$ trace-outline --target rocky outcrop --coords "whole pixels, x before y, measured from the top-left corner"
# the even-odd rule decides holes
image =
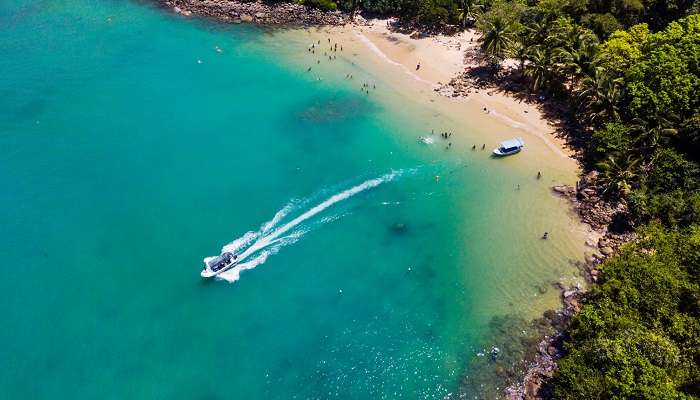
[[[338,11],[323,11],[298,4],[290,3],[268,3],[260,1],[245,2],[241,1],[217,0],[158,0],[161,4],[177,13],[185,16],[196,15],[232,23],[251,22],[264,25],[308,26],[313,25],[343,25],[351,21],[350,14]]]
[[[582,221],[590,226],[593,234],[585,243],[591,250],[585,254],[585,271],[590,281],[597,282],[601,274],[599,266],[603,260],[615,254],[619,247],[634,238],[627,225],[627,206],[624,200],[614,201],[606,200],[601,194],[603,189],[597,184],[598,172],[592,171],[581,178],[574,187],[564,185],[552,186],[554,194],[570,199]],[[587,292],[580,287],[568,288],[561,287],[562,293],[563,310],[545,313],[545,317],[549,319],[559,333],[551,336],[545,336],[538,345],[537,355],[527,364],[523,380],[508,387],[503,395],[510,400],[531,400],[552,398],[550,383],[559,360],[563,355],[563,332],[568,321],[579,311]]]
[[[463,73],[452,78],[448,83],[441,84],[434,88],[435,91],[444,96],[449,97],[467,97],[473,92],[478,93],[478,88],[469,74]]]
[[[579,310],[586,294],[585,290],[579,287],[575,287],[563,290],[562,295],[563,309],[558,311],[552,310],[545,312],[544,316],[555,329],[557,333],[553,335],[544,336],[537,346],[537,352],[533,359],[527,363],[522,381],[518,382],[507,387],[504,392],[504,397],[509,400],[530,400],[552,398],[550,383],[557,366],[557,361],[563,356],[564,328],[568,322]]]
[[[616,200],[605,199],[602,195],[603,190],[598,184],[598,171],[592,171],[580,178],[575,187],[563,185],[551,187],[553,191],[559,195],[570,199],[582,221],[590,226],[594,234],[586,243],[591,250],[586,254],[586,260],[589,276],[592,281],[596,281],[600,273],[596,268],[604,259],[614,254],[620,246],[634,237],[630,225],[627,205],[624,199]]]

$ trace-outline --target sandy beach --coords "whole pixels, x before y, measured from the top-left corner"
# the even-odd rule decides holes
[[[437,92],[438,88],[463,71],[479,64],[474,55],[478,53],[478,34],[473,29],[451,36],[441,35],[421,37],[391,31],[388,24],[389,20],[375,19],[364,24],[317,28],[309,28],[304,31],[311,39],[310,43],[321,40],[320,50],[330,37],[332,43],[341,43],[344,49],[343,53],[334,53],[382,76],[381,84],[390,86],[415,102],[431,105],[446,115],[470,125],[480,125],[483,132],[497,128],[494,139],[489,141],[489,147],[511,136],[522,136],[527,143],[528,151],[532,151],[563,168],[578,172],[578,167],[572,157],[573,153],[555,133],[554,126],[544,117],[536,104],[525,102],[495,90],[474,90],[466,97],[449,97]],[[313,68],[328,68],[322,64]],[[507,60],[506,65],[513,64]]]

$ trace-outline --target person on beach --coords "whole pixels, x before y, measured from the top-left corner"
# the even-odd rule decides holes
[[[416,70],[419,70],[421,65],[420,66],[420,62],[419,61],[416,67]]]
[[[481,149],[484,150],[485,148],[485,144],[483,144]]]
[[[547,239],[548,237],[548,232],[544,232],[544,235],[543,233],[542,239]]]
[[[541,173],[539,170],[537,174],[537,179],[540,179],[541,177]]]

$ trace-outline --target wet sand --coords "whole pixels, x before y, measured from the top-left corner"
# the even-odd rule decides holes
[[[534,104],[528,104],[506,94],[483,90],[474,91],[467,97],[447,97],[434,90],[476,62],[464,55],[479,46],[475,31],[467,31],[454,36],[440,35],[413,39],[408,34],[389,32],[386,20],[374,20],[366,25],[349,25],[342,27],[327,27],[280,31],[281,40],[275,33],[271,39],[287,44],[296,42],[315,47],[311,50],[301,47],[295,57],[300,69],[319,80],[335,75],[342,77],[358,68],[367,72],[365,77],[354,76],[352,84],[368,84],[369,95],[383,97],[381,103],[400,110],[411,109],[413,113],[422,113],[425,132],[454,131],[451,141],[481,148],[485,144],[488,151],[498,146],[499,142],[517,136],[523,138],[526,144],[525,149],[518,157],[518,164],[533,170],[533,175],[542,170],[548,184],[574,184],[579,170],[578,163],[571,157],[572,153],[564,144],[563,140],[554,135],[555,129]],[[337,42],[338,50],[333,50]]]
[[[495,174],[507,178],[487,180],[479,190],[501,191],[512,186],[513,195],[507,195],[490,205],[493,221],[499,220],[503,211],[522,222],[510,231],[493,237],[494,241],[521,240],[525,237],[533,237],[532,254],[528,258],[538,271],[515,267],[507,277],[493,277],[503,289],[500,304],[489,304],[489,311],[507,312],[514,311],[530,318],[538,318],[545,309],[561,307],[560,292],[550,290],[543,296],[529,286],[514,290],[516,281],[536,278],[522,276],[556,268],[562,272],[557,280],[566,286],[583,282],[560,263],[561,258],[583,260],[585,237],[590,233],[588,227],[581,224],[567,200],[555,196],[549,188],[554,185],[575,183],[579,169],[578,164],[554,135],[553,130],[534,105],[522,103],[502,94],[473,93],[469,98],[448,98],[434,90],[442,82],[446,82],[464,68],[463,53],[466,46],[477,46],[473,33],[466,32],[454,37],[443,36],[413,39],[404,34],[388,33],[386,22],[376,21],[370,26],[352,26],[280,31],[269,36],[267,45],[274,44],[285,49],[299,73],[308,76],[310,86],[345,79],[350,86],[392,115],[404,115],[412,129],[397,134],[397,138],[407,146],[424,146],[416,141],[418,136],[432,136],[433,144],[427,146],[438,161],[447,158],[461,162],[484,176]],[[543,231],[567,235],[567,242],[555,258],[542,258],[537,249]],[[526,144],[525,150],[516,156],[495,160],[490,153],[500,142],[515,136],[521,136]],[[488,263],[508,263],[505,255],[492,254],[484,256]],[[468,216],[468,209],[463,218],[464,225],[473,224],[473,218],[488,218],[484,215]],[[525,307],[518,306],[526,297],[539,299]],[[464,248],[474,247],[476,243],[465,237]],[[452,133],[447,140],[439,135],[444,131]],[[543,173],[541,179],[537,179],[537,172]]]

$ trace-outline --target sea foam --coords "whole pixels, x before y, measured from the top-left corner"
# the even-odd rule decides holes
[[[220,278],[233,283],[238,280],[242,271],[252,269],[266,261],[270,255],[276,254],[283,247],[295,243],[309,231],[318,226],[335,221],[344,215],[333,215],[324,217],[314,224],[304,227],[304,223],[330,207],[362,192],[376,187],[392,180],[400,175],[403,171],[393,171],[377,178],[367,180],[357,185],[333,195],[284,224],[281,223],[290,213],[294,212],[298,201],[292,201],[286,205],[275,214],[272,219],[262,224],[258,232],[250,231],[223,247],[222,252],[229,252],[238,253],[239,264],[232,268],[217,275]],[[206,257],[204,261],[209,260],[213,257]]]

